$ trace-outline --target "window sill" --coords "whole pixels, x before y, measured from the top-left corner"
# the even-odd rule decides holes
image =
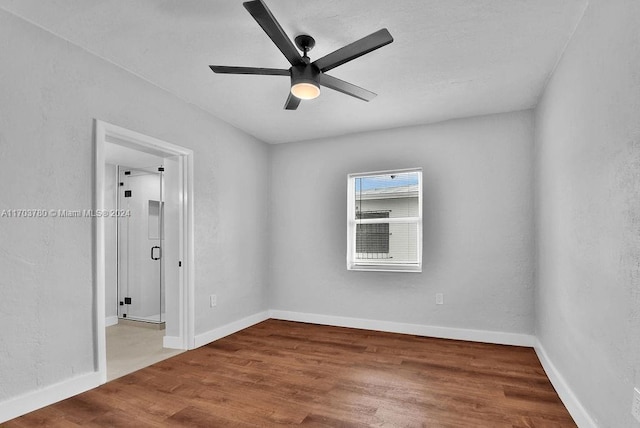
[[[385,272],[400,272],[417,273],[421,273],[422,269],[420,265],[410,265],[402,264],[404,265],[382,264],[354,264],[346,266],[349,271],[362,271]]]

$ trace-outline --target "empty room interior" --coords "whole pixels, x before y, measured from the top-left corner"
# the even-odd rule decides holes
[[[113,0],[0,0],[0,424],[10,426],[209,426],[640,427],[640,3],[636,0],[305,0]]]

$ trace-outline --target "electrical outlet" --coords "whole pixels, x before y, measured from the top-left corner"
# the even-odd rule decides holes
[[[443,298],[443,293],[436,293],[436,304],[438,305],[442,305],[444,303]]]
[[[632,411],[631,412],[635,419],[640,422],[640,391],[638,388],[634,388],[634,395],[632,407]]]
[[[217,295],[213,294],[211,295],[210,296],[210,307],[212,308],[216,306],[217,306]]]

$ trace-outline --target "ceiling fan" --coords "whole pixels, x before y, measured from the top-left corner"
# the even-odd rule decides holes
[[[393,42],[393,38],[387,29],[381,29],[363,38],[311,62],[308,53],[315,46],[315,40],[309,35],[298,35],[295,39],[296,46],[303,52],[302,57],[266,5],[263,0],[244,1],[244,6],[284,55],[292,66],[288,69],[224,66],[210,65],[211,70],[216,73],[290,76],[291,82],[291,89],[285,104],[284,108],[288,110],[296,110],[302,99],[314,99],[320,94],[320,86],[330,88],[365,101],[369,101],[375,97],[375,93],[326,74],[327,71]]]

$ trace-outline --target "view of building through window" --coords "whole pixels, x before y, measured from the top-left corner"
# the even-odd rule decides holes
[[[380,223],[378,224],[356,224],[356,250],[357,258],[388,258],[389,254],[389,223]],[[389,211],[368,211],[366,212],[356,212],[356,219],[389,218]]]

